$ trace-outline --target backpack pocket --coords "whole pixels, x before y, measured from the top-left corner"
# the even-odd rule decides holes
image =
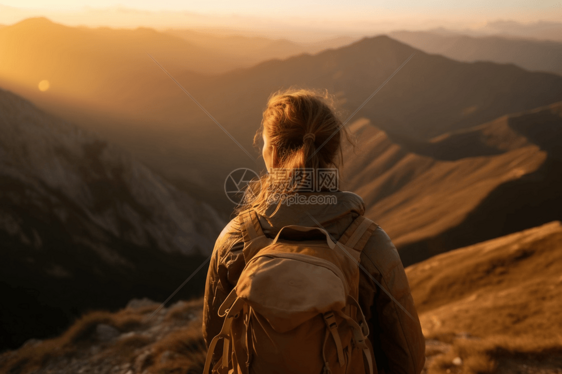
[[[266,319],[274,330],[278,332],[287,332],[318,315],[331,310],[340,310],[345,307],[347,294],[346,286],[342,280],[339,269],[328,261],[296,253],[278,253],[274,254],[259,254],[248,263],[245,272],[245,276],[240,279],[236,287],[238,296],[246,300],[252,308]]]

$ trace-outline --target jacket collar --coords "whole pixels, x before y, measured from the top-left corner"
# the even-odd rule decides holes
[[[275,214],[273,214],[278,205],[273,205],[269,206],[264,215],[258,214],[262,228],[267,236],[274,237],[282,227],[289,225],[311,226],[318,227],[318,223],[332,235],[337,240],[345,230],[357,216],[364,215],[365,211],[365,206],[361,197],[354,193],[347,191],[338,191],[336,192],[320,192],[300,193],[298,194],[308,196],[313,195],[334,196],[336,200],[336,204],[288,204],[282,203]]]

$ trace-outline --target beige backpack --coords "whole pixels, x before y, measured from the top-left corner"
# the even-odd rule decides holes
[[[244,247],[243,252],[246,264],[235,287],[219,308],[218,315],[225,318],[221,332],[211,340],[203,373],[209,373],[215,347],[222,338],[223,342],[222,356],[214,366],[212,373],[308,374],[373,373],[374,357],[370,343],[367,338],[369,330],[362,311],[357,301],[360,272],[358,264],[360,253],[377,224],[360,215],[335,244],[329,234],[321,228],[290,225],[282,228],[274,239],[267,238],[263,232],[256,214],[252,209],[241,213]],[[367,364],[365,368],[363,355]]]

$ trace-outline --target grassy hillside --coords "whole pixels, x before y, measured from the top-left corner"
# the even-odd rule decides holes
[[[442,254],[408,268],[407,273],[426,339],[452,344],[445,351],[433,342],[435,356],[430,362],[430,372],[486,373],[529,372],[556,373],[562,365],[562,289],[561,285],[562,227],[559,220],[548,224]],[[453,360],[459,356],[464,365],[454,365]]]

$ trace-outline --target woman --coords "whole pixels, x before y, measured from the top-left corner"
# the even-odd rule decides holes
[[[263,176],[261,180],[250,185],[244,202],[237,213],[252,207],[258,214],[259,223],[266,236],[273,237],[286,225],[321,226],[337,241],[356,218],[363,215],[365,211],[364,203],[358,195],[338,190],[337,185],[331,177],[314,192],[302,187],[309,186],[310,178],[301,178],[299,182],[283,183],[281,170],[328,170],[332,175],[342,163],[342,139],[349,140],[349,136],[338,117],[330,95],[302,89],[290,89],[270,95],[261,125],[253,141],[263,140],[262,154],[269,174]],[[425,343],[405,272],[398,253],[387,234],[378,225],[360,254],[361,274],[359,288],[359,303],[365,315],[370,331],[368,338],[371,345],[378,373],[420,373],[425,363]],[[223,324],[223,318],[217,315],[217,310],[236,283],[245,263],[242,251],[244,243],[239,214],[224,229],[217,240],[208,271],[203,312],[203,335],[208,347],[212,338],[218,334]],[[286,198],[297,194],[308,197],[312,195],[329,204],[310,203],[286,204]],[[221,352],[217,350],[214,357],[220,357]],[[317,183],[319,175],[313,174]]]

